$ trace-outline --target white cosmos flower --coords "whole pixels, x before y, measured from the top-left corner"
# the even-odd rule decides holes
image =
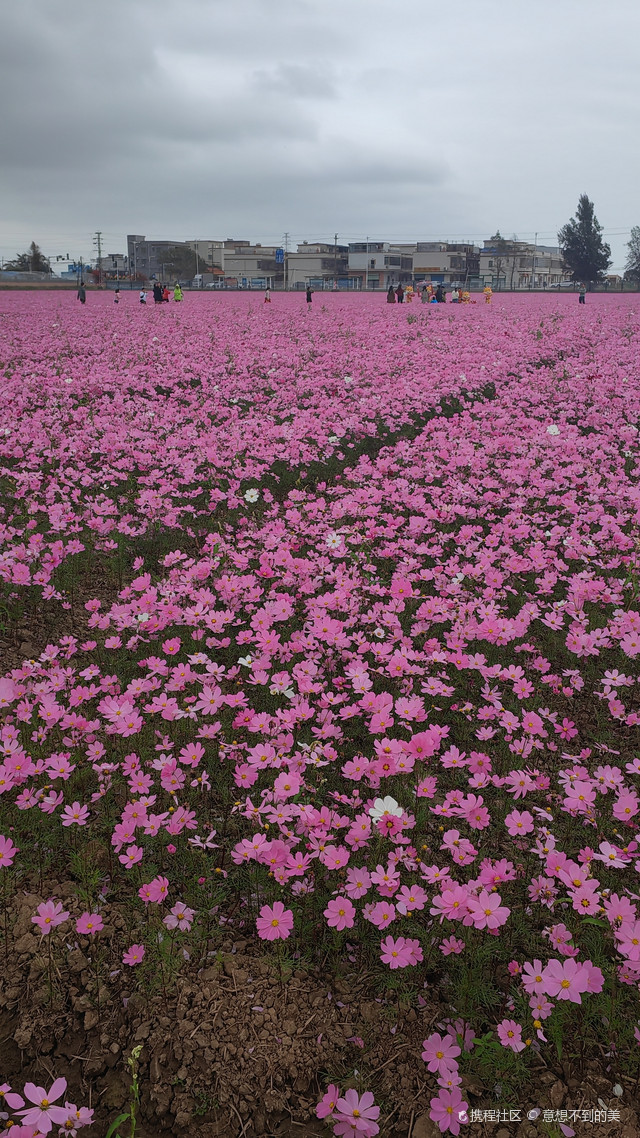
[[[335,435],[332,435],[328,437],[328,442],[334,445],[339,442],[339,436]]]
[[[327,546],[331,549],[335,549],[340,548],[343,542],[343,539],[341,535],[333,531],[331,531],[326,537],[325,541]]]
[[[143,613],[138,614],[137,620],[141,623],[147,622],[150,618],[150,614],[146,612],[141,612]]]
[[[374,823],[386,815],[401,817],[404,812],[395,799],[389,795],[384,798],[379,798],[375,799],[374,804],[368,812]]]
[[[373,632],[374,636],[380,639],[383,639],[385,635],[385,630],[380,627],[376,627]]]
[[[258,501],[259,497],[259,491],[255,488],[251,488],[246,491],[244,495],[245,500],[250,503],[254,503]]]
[[[252,663],[252,656],[250,655],[244,656],[246,657],[239,658],[238,663],[243,666],[250,667]]]
[[[547,427],[547,433],[551,435],[557,435],[561,432],[558,426],[554,424]]]

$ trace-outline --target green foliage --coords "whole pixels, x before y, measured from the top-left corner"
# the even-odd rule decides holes
[[[51,273],[52,271],[49,261],[35,241],[32,241],[27,251],[19,254],[12,260],[5,264],[5,269],[9,270],[27,272],[38,272]]]
[[[584,193],[579,199],[576,215],[559,231],[558,238],[565,268],[571,272],[573,281],[589,283],[601,281],[611,262],[611,247],[602,240],[602,227],[595,216],[594,205]]]
[[[640,282],[640,226],[633,226],[630,232],[630,239],[627,245],[628,253],[625,268],[625,280]]]

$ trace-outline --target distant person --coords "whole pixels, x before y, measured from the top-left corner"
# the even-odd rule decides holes
[[[306,289],[306,300],[308,308],[312,303],[312,290],[309,284]]]
[[[271,304],[270,289],[268,286],[265,291],[264,298],[264,303]]]
[[[153,286],[153,295],[154,303],[158,304],[162,303],[162,289],[159,283],[155,282]]]
[[[579,304],[586,304],[586,286],[582,283],[579,288]]]
[[[421,303],[426,304],[429,299],[429,293],[426,284],[422,286],[421,295]]]
[[[144,288],[140,290],[139,297],[139,301],[141,305],[146,305],[147,301],[147,295]]]
[[[168,303],[170,299],[169,291],[167,285],[165,284],[162,290],[162,301]]]
[[[491,304],[493,293],[491,286],[487,286],[483,289],[483,293],[485,298],[485,303],[489,305]]]
[[[451,298],[451,303],[457,303],[458,301],[458,294],[457,290],[454,288],[452,289]]]
[[[173,298],[175,302],[181,302],[183,299],[183,293],[180,284],[175,284],[174,289]]]
[[[437,303],[445,303],[445,292],[443,287],[441,283],[437,287],[435,295],[436,295],[436,299]]]
[[[404,291],[401,284],[399,283],[396,289],[396,297],[397,303],[402,304],[404,299]]]
[[[457,291],[458,291],[458,303],[462,303],[463,301],[463,297],[464,295],[462,287],[459,287]]]
[[[77,299],[84,305],[86,301],[86,289],[85,285],[83,281],[81,281],[78,287],[77,294]]]
[[[119,287],[116,287],[114,297],[114,303],[118,305],[120,298],[120,291]]]
[[[394,289],[393,285],[389,285],[387,293],[387,304],[395,304],[396,298]]]

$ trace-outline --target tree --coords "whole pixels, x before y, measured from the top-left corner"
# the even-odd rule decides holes
[[[627,244],[628,254],[625,269],[625,279],[640,282],[640,226],[635,226],[631,228],[630,236],[630,240]]]
[[[197,272],[197,260],[195,251],[185,246],[178,245],[170,248],[163,255],[163,262],[165,266],[165,274],[167,278],[178,280],[192,280]]]
[[[508,275],[509,279],[508,288],[513,289],[514,277],[518,262],[518,258],[522,253],[523,246],[515,233],[511,239],[504,238],[498,230],[489,240],[494,262],[493,274],[496,279],[497,286],[499,290],[501,277],[504,278],[505,285]]]
[[[14,271],[51,273],[52,271],[48,258],[45,257],[40,248],[33,240],[31,244],[26,252],[18,254],[14,260],[6,263],[5,268]]]
[[[509,243],[501,234],[498,229],[495,234],[490,238],[490,246],[493,252],[494,267],[493,272],[497,282],[498,290],[500,287],[500,280],[501,276],[506,276],[505,265],[509,252]]]
[[[574,282],[597,282],[602,280],[607,268],[611,265],[610,246],[604,242],[601,235],[602,229],[595,215],[594,206],[586,194],[582,194],[579,199],[576,215],[558,232],[558,240],[565,270],[569,271]]]

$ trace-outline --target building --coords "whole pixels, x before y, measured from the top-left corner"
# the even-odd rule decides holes
[[[478,276],[479,268],[479,249],[475,245],[466,243],[418,242],[413,257],[413,284],[425,283],[442,284],[451,286],[467,285]]]
[[[392,285],[396,287],[398,283],[411,284],[413,277],[413,256],[415,244],[408,245],[392,244],[388,242],[367,242],[349,243],[348,250],[348,275],[354,286],[359,289],[387,289]]]
[[[213,269],[224,269],[225,241],[217,239],[204,240],[199,239],[192,241],[188,241],[184,244],[195,251],[198,262],[197,269],[206,272]]]
[[[543,246],[532,243],[506,240],[498,244],[492,239],[484,240],[484,246],[480,253],[480,282],[482,286],[489,285],[495,290],[545,289],[558,286],[568,277],[563,268],[562,259],[559,248],[554,246]]]
[[[223,253],[224,259],[224,279],[226,287],[251,289],[282,288],[284,281],[284,264],[278,256],[279,246],[264,246],[258,243],[251,245],[250,241],[227,239],[224,243]]]
[[[128,275],[129,271],[129,264],[128,257],[124,254],[108,254],[104,256],[99,261],[96,261],[96,266],[101,272],[102,276],[106,279],[120,279]]]
[[[349,287],[348,272],[348,247],[337,243],[309,242],[305,241],[297,246],[297,251],[288,253],[286,275],[287,287],[291,289],[303,289],[308,286],[318,290],[336,287]]]
[[[176,248],[190,249],[191,247],[187,242],[179,241],[173,241],[147,240],[144,235],[127,234],[127,256],[131,274],[135,278],[147,280],[156,278],[165,279],[172,276],[172,251]]]

